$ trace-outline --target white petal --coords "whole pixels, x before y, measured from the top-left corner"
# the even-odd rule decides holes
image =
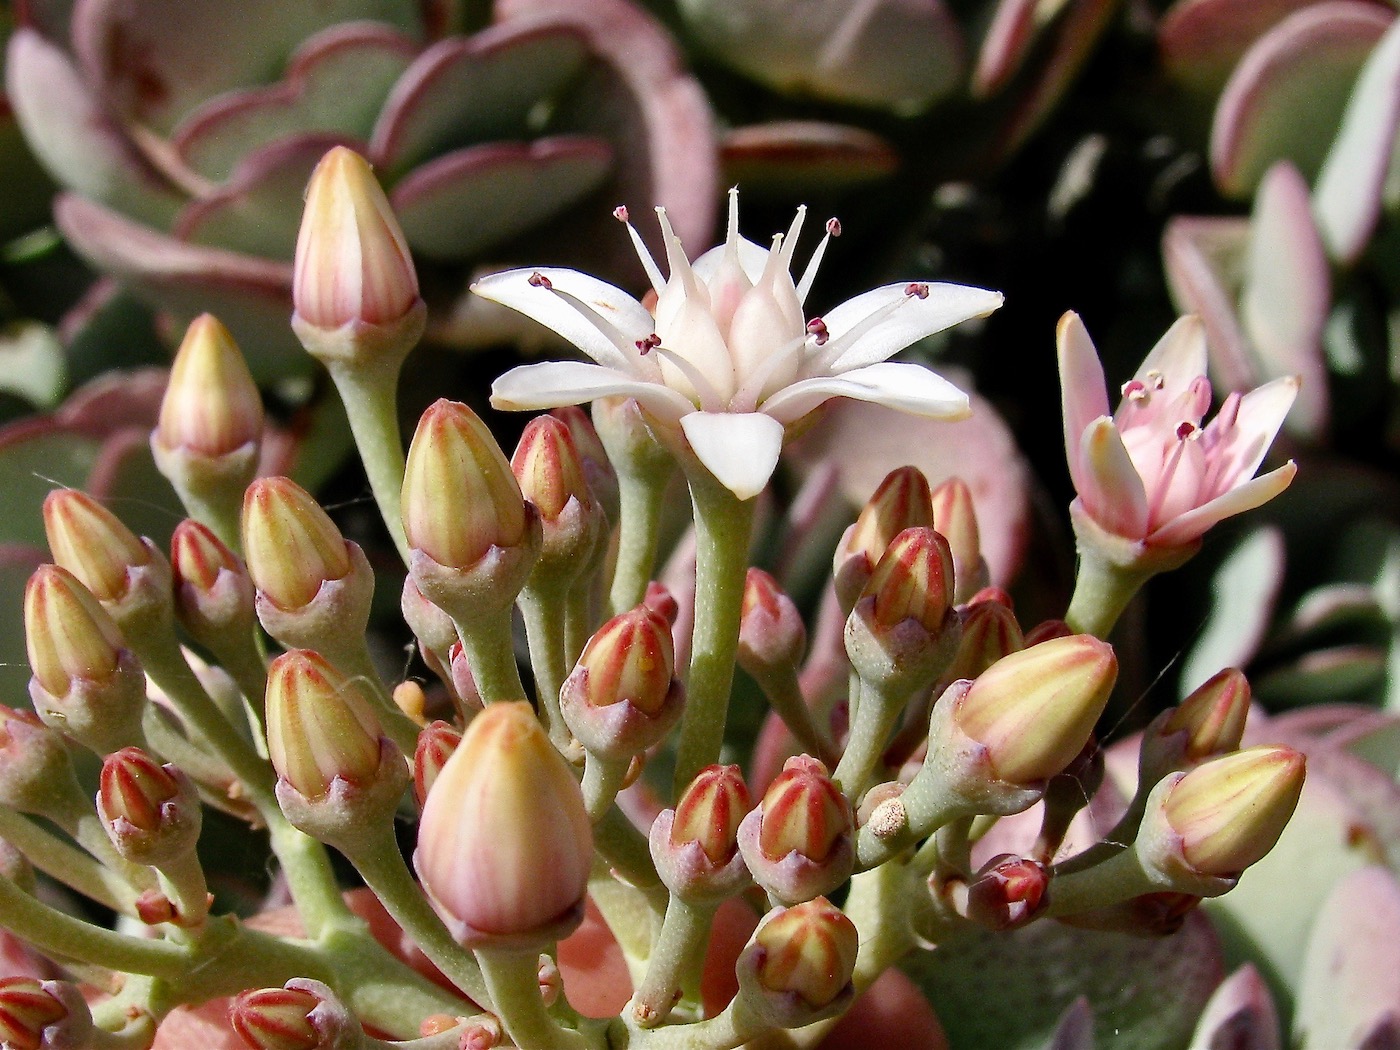
[[[830,371],[845,371],[885,360],[918,340],[970,319],[988,315],[1002,304],[1003,296],[997,292],[957,284],[929,283],[927,296],[923,298],[906,293],[908,282],[873,289],[841,304],[822,316],[832,344],[841,344],[843,335],[853,335],[849,345],[841,345],[838,356],[831,362]],[[871,315],[897,305],[865,331],[856,331]]]
[[[1133,378],[1152,386],[1150,373],[1159,373],[1164,385],[1153,397],[1169,402],[1179,397],[1197,377],[1207,374],[1207,350],[1204,327],[1199,317],[1191,314],[1177,319],[1148,354]]]
[[[769,249],[740,236],[737,240],[737,253],[739,265],[751,282],[756,282],[762,274],[768,259]],[[692,263],[692,269],[698,279],[708,284],[718,270],[723,258],[726,245],[721,244],[707,250]]]
[[[551,329],[599,363],[612,367],[631,368],[632,358],[638,356],[631,345],[653,333],[655,323],[650,313],[628,293],[593,277],[573,270],[558,268],[535,268],[505,271],[479,279],[470,286],[476,294],[516,310]],[[590,318],[561,297],[529,282],[536,273],[546,279],[553,288],[577,299],[596,316]]]
[[[493,407],[505,410],[533,410],[585,403],[602,397],[623,396],[635,398],[644,407],[671,422],[694,410],[694,405],[677,393],[662,385],[639,380],[625,373],[590,363],[565,361],[541,363],[519,366],[502,375],[493,383],[491,401]]]
[[[826,376],[800,381],[778,391],[761,406],[764,412],[785,423],[798,419],[830,398],[839,396],[881,404],[894,409],[926,417],[951,421],[968,417],[971,412],[969,396],[942,377],[921,365],[897,362],[883,362],[848,371],[836,376]]]
[[[776,467],[783,443],[784,429],[781,423],[764,413],[721,413],[695,412],[681,418],[680,424],[697,458],[727,488],[742,500],[750,499],[763,490]]]

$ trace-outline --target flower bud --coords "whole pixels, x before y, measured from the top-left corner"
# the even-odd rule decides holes
[[[405,577],[400,606],[402,616],[425,653],[431,653],[446,666],[449,662],[452,648],[458,641],[456,629],[450,617],[442,610],[424,597],[412,575]]]
[[[806,630],[800,613],[771,574],[751,567],[747,573],[742,604],[738,657],[739,664],[754,677],[761,679],[764,669],[775,667],[796,667],[800,662],[806,646]]]
[[[580,457],[567,425],[549,414],[532,419],[525,429],[510,464],[524,497],[537,509],[543,529],[543,545],[532,585],[567,586],[596,567],[599,542],[608,524],[605,513],[589,487]]]
[[[906,529],[918,527],[932,528],[934,523],[928,479],[916,468],[906,465],[890,472],[877,488],[853,524],[842,537],[835,554],[834,577],[843,608],[851,609],[874,569],[896,535]]]
[[[199,315],[190,325],[175,356],[152,441],[158,464],[163,454],[180,453],[214,461],[242,453],[250,481],[255,463],[256,447],[262,436],[264,419],[261,398],[244,359],[230,332],[210,313]]]
[[[49,1045],[45,1037],[45,1030],[68,1016],[68,1008],[48,989],[52,982],[42,982],[31,977],[12,976],[0,978],[0,1044],[8,1050],[39,1050]]]
[[[975,679],[1000,659],[1023,648],[1024,641],[1019,624],[1013,611],[1008,605],[996,600],[984,600],[966,606],[961,612],[962,629],[957,651],[945,673],[945,680]]]
[[[250,575],[260,595],[284,611],[307,606],[318,595],[324,582],[340,580],[350,573],[352,565],[346,542],[334,523],[308,492],[286,477],[271,477],[256,479],[245,494],[242,519],[243,545]]]
[[[988,574],[986,565],[981,553],[979,531],[971,489],[961,477],[954,477],[938,485],[931,493],[933,526],[947,541],[951,552],[957,584],[957,601],[966,601],[981,587],[985,586]]]
[[[1160,803],[1164,823],[1179,837],[1178,854],[1191,871],[1217,878],[1234,878],[1271,851],[1295,809],[1304,782],[1306,761],[1302,754],[1285,746],[1259,746],[1205,762],[1191,771],[1163,782],[1169,786]]]
[[[25,813],[45,813],[57,797],[77,797],[79,790],[69,753],[60,734],[44,724],[33,712],[0,706],[0,805]]]
[[[1240,670],[1226,667],[1195,690],[1172,712],[1163,726],[1164,734],[1185,733],[1184,755],[1189,761],[1197,762],[1213,756],[1227,754],[1239,748],[1243,734],[1251,700],[1250,684]]]
[[[799,1027],[841,1012],[855,997],[851,981],[859,948],[859,934],[852,921],[822,896],[790,907],[774,909],[762,920],[740,956],[736,967],[744,1003],[771,1025],[786,1028]]]
[[[113,514],[86,493],[72,489],[56,489],[48,494],[42,507],[47,538],[57,564],[77,577],[98,600],[104,603],[121,601],[127,594],[129,588],[128,569],[148,564],[152,557],[141,541]]]
[[[571,436],[590,490],[603,507],[608,520],[617,522],[619,513],[619,491],[618,478],[602,441],[587,412],[577,406],[569,405],[552,410],[551,415],[563,423]]]
[[[970,883],[963,884],[954,895],[956,909],[967,918],[991,930],[1000,931],[1019,928],[1038,918],[1050,901],[1047,894],[1050,878],[1046,865],[1033,859],[1006,854],[992,858],[984,865]]]
[[[98,814],[109,837],[120,854],[129,861],[161,867],[167,861],[191,854],[199,835],[202,819],[202,810],[196,789],[190,780],[174,766],[159,764],[138,747],[127,747],[107,757],[103,763],[96,802]]]
[[[1024,640],[1024,648],[1029,648],[1051,640],[1069,637],[1074,633],[1065,621],[1058,619],[1048,619],[1041,622],[1025,633]]]
[[[1069,765],[1081,751],[1107,701],[1117,676],[1117,662],[1111,646],[1087,634],[1052,640],[1012,654],[996,662],[973,682],[952,710],[952,718],[962,732],[985,747],[991,770],[998,779],[1015,785],[1029,785],[1049,778]]]
[[[359,1023],[323,983],[305,979],[292,979],[284,987],[246,991],[236,996],[229,1010],[229,1019],[233,1028],[253,1050],[356,1050],[363,1045],[363,1033]]]
[[[475,679],[467,656],[460,642],[455,642],[449,651],[449,672],[453,688],[464,711],[469,715],[480,711],[485,703]]]
[[[243,562],[207,526],[187,518],[177,526],[171,538],[172,582],[177,618],[195,640],[211,649],[218,650],[227,636],[235,632],[245,635],[252,631],[255,623],[253,582]]]
[[[587,642],[577,664],[561,688],[560,703],[565,722],[587,752],[606,758],[624,760],[658,743],[680,717],[684,691],[674,674],[674,648],[670,627],[661,615],[643,604],[606,622]]]
[[[293,276],[294,315],[303,326],[332,331],[348,325],[387,326],[404,319],[421,301],[412,257],[398,222],[368,163],[353,150],[337,145],[322,158],[310,178],[296,249]]]
[[[414,756],[414,794],[420,808],[424,805],[430,789],[448,760],[461,742],[462,734],[448,722],[437,720],[426,726],[419,736]]]
[[[440,915],[462,944],[532,947],[561,937],[579,924],[593,858],[592,831],[577,780],[546,734],[528,703],[502,701],[491,704],[470,723],[460,745],[442,769],[424,805],[414,860],[416,870]]]
[[[931,635],[939,634],[952,604],[954,584],[952,556],[946,539],[931,528],[911,528],[899,533],[880,558],[862,595],[873,598],[872,620],[877,627],[889,630],[907,620],[914,620]]]
[[[356,784],[370,781],[380,768],[382,731],[371,700],[363,692],[359,681],[346,677],[314,651],[293,649],[277,657],[269,667],[266,703],[268,754],[279,776],[310,801],[327,797],[338,779]]]
[[[41,565],[31,576],[25,591],[24,618],[29,662],[34,673],[29,690],[37,713],[49,724],[101,752],[112,751],[139,737],[141,715],[145,700],[145,679],[137,659],[125,646],[119,630],[105,610],[71,573],[55,565]]]
[[[664,885],[675,895],[692,903],[706,899],[720,899],[734,894],[748,884],[750,877],[737,845],[738,827],[753,805],[739,766],[710,765],[701,770],[684,790],[675,808],[663,811],[654,821],[650,836],[651,852]]]
[[[826,767],[816,759],[803,755],[788,759],[783,770],[768,788],[759,807],[746,816],[739,827],[738,843],[753,878],[774,898],[785,903],[796,903],[835,889],[850,876],[854,865],[852,842],[854,822],[850,804],[829,777]]]

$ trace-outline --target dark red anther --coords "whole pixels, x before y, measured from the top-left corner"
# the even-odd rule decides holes
[[[904,291],[907,296],[916,297],[920,299],[927,299],[929,292],[929,287],[927,283],[919,282],[914,282],[907,284]]]
[[[827,220],[826,227],[827,234],[832,237],[839,237],[842,232],[842,227],[840,221],[834,217]]]
[[[1182,421],[1176,429],[1176,435],[1181,440],[1186,440],[1196,432],[1197,428],[1194,424],[1188,421]]]
[[[613,211],[614,218],[621,222],[625,223],[629,221],[629,211],[625,205],[618,205]]]
[[[822,318],[818,317],[814,317],[807,323],[806,328],[807,333],[814,337],[815,344],[819,346],[825,344],[829,338],[829,332],[826,324]]]
[[[661,345],[661,339],[655,332],[634,343],[641,355],[646,356],[653,349]]]
[[[552,290],[552,282],[542,274],[536,271],[528,278],[528,284],[533,287],[540,288],[547,290]]]

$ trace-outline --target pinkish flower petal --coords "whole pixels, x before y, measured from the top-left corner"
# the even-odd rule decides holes
[[[796,420],[830,398],[840,396],[876,403],[912,414],[949,421],[967,418],[971,411],[968,396],[947,380],[921,365],[897,362],[882,362],[827,377],[819,377],[797,382],[777,392],[762,405],[763,411],[784,423]]]
[[[1147,498],[1143,483],[1111,418],[1105,415],[1092,422],[1083,432],[1080,455],[1082,480],[1075,478],[1078,495],[1093,520],[1110,533],[1132,539],[1141,539],[1146,535],[1148,523]]]
[[[829,333],[828,351],[822,358],[833,371],[846,371],[883,361],[918,340],[973,318],[987,316],[1003,304],[1001,293],[963,285],[940,283],[918,284],[901,283],[884,286],[861,294],[837,306],[822,317]]]
[[[633,344],[653,333],[655,323],[650,313],[628,293],[603,281],[574,270],[547,267],[536,269],[522,268],[489,275],[474,282],[471,290],[484,298],[515,309],[556,332],[601,365],[635,372],[641,357]],[[574,301],[586,308],[580,311]]]
[[[1163,385],[1153,397],[1168,403],[1176,401],[1189,387],[1196,378],[1207,373],[1207,351],[1203,326],[1199,318],[1191,314],[1179,318],[1167,331],[1149,353],[1135,374],[1134,380],[1150,384],[1158,376]]]
[[[1082,438],[1092,421],[1110,414],[1105,378],[1096,349],[1081,319],[1072,311],[1062,317],[1057,327],[1057,345],[1066,452],[1071,474],[1077,490],[1084,491],[1080,453]]]
[[[505,410],[533,410],[585,403],[597,398],[611,396],[633,397],[650,411],[672,423],[693,410],[695,406],[675,392],[660,384],[644,381],[620,371],[585,362],[563,361],[518,366],[498,378],[493,384],[491,400],[494,407]]]
[[[1198,538],[1219,521],[1267,503],[1287,488],[1296,473],[1296,465],[1290,461],[1272,472],[1250,480],[1173,519],[1147,537],[1148,544],[1159,547],[1178,546]]]
[[[783,424],[763,413],[726,413],[694,412],[681,418],[680,425],[696,456],[722,484],[742,500],[751,499],[765,487],[777,464],[784,436]]]
[[[1203,439],[1212,442],[1210,450],[1212,490],[1217,494],[1252,477],[1261,464],[1298,393],[1299,382],[1296,377],[1286,375],[1242,395],[1234,423],[1220,415],[1207,426]]]

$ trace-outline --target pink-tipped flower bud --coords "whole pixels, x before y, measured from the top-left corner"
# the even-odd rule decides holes
[[[325,582],[341,580],[351,572],[352,562],[347,543],[334,523],[308,492],[286,477],[267,477],[256,480],[245,492],[242,521],[243,544],[250,575],[261,597],[284,610],[299,610],[316,598]]]
[[[571,405],[553,409],[551,415],[562,422],[570,433],[591,492],[602,505],[609,521],[617,521],[619,512],[619,489],[618,478],[601,439],[587,412],[580,407]]]
[[[855,867],[852,840],[854,821],[850,804],[828,775],[828,769],[816,759],[803,755],[789,759],[767,790],[759,806],[742,820],[737,842],[754,880],[780,902],[793,904],[833,890],[849,877]]]
[[[414,756],[413,773],[414,794],[420,808],[425,804],[428,795],[439,774],[462,740],[462,733],[448,722],[437,720],[425,727],[419,736]]]
[[[1047,892],[1050,878],[1046,865],[1034,859],[1005,854],[993,858],[984,864],[970,883],[958,884],[952,893],[956,910],[965,917],[989,929],[1001,931],[1022,927],[1037,918],[1049,903]]]
[[[654,580],[648,582],[642,603],[657,613],[673,628],[678,620],[680,610],[678,601],[670,589],[664,584]]]
[[[52,1044],[46,1038],[46,1030],[68,1016],[69,1009],[51,990],[52,982],[42,982],[31,977],[13,976],[0,978],[0,1045],[9,1050],[42,1050]]]
[[[1074,633],[1064,620],[1056,619],[1047,619],[1039,623],[1024,634],[1024,648],[1029,648],[1051,640],[1069,637]]]
[[[895,537],[905,529],[919,527],[932,528],[934,524],[930,489],[926,478],[916,467],[904,466],[890,472],[876,489],[853,525],[848,528],[837,547],[834,562],[834,577],[843,608],[848,610],[854,605],[875,567]]]
[[[952,556],[957,584],[957,601],[966,601],[986,584],[988,576],[987,566],[981,554],[979,529],[971,489],[961,477],[953,477],[939,484],[931,493],[933,526],[948,542]]]
[[[190,518],[178,524],[171,538],[172,583],[177,617],[194,639],[209,648],[218,649],[225,638],[233,632],[250,633],[255,623],[253,582],[243,562],[206,526]]]
[[[1138,842],[1140,852],[1165,853],[1173,861],[1178,859],[1188,871],[1218,879],[1233,879],[1272,850],[1296,807],[1304,783],[1306,762],[1303,754],[1284,746],[1258,746],[1208,761],[1183,774],[1173,774],[1153,791]]]
[[[42,565],[32,574],[25,590],[24,617],[29,662],[33,673],[29,690],[36,711],[46,723],[105,754],[138,738],[145,699],[145,678],[139,663],[127,647],[114,621],[74,575],[55,565]]]
[[[1111,646],[1089,635],[1077,635],[1045,642],[1002,658],[978,677],[952,707],[951,717],[963,734],[984,746],[991,773],[1001,781],[1016,785],[1031,785],[1045,780],[1067,767],[1080,753],[1108,699],[1117,676],[1117,662]]]
[[[236,997],[230,1007],[229,1019],[233,1028],[252,1050],[358,1050],[363,1044],[363,1032],[358,1022],[325,985],[308,979],[292,979],[284,987],[246,991]]]
[[[240,455],[250,481],[264,422],[261,398],[243,356],[226,327],[211,314],[204,313],[191,322],[173,362],[152,443],[159,464],[162,455],[177,454],[196,457],[207,462]]]
[[[743,668],[760,680],[767,669],[777,667],[797,667],[806,648],[806,630],[800,613],[793,602],[782,590],[775,578],[762,570],[750,568],[747,573],[743,598],[738,653],[738,661]]]
[[[674,674],[674,648],[670,627],[662,616],[643,604],[606,622],[588,641],[576,665],[561,688],[560,703],[565,722],[586,751],[603,758],[624,760],[658,743],[680,717],[685,692]]]
[[[337,145],[322,158],[310,178],[295,254],[293,284],[294,315],[302,325],[324,330],[337,330],[349,325],[384,327],[405,319],[421,302],[412,256],[398,222],[368,163],[354,151]]]
[[[449,651],[449,672],[453,688],[465,712],[469,715],[481,710],[485,703],[474,677],[469,660],[460,642],[455,642]]]
[[[523,432],[510,465],[523,495],[538,511],[544,533],[539,567],[553,582],[570,583],[595,564],[593,557],[607,524],[606,515],[590,488],[579,452],[567,425],[552,415],[533,418]]]
[[[416,870],[440,915],[462,944],[534,947],[560,938],[579,924],[593,860],[592,830],[578,782],[562,756],[554,748],[528,703],[504,701],[491,704],[470,723],[460,745],[439,774],[424,807],[414,859]]]
[[[771,1025],[793,1029],[842,1012],[854,998],[852,979],[859,945],[859,933],[851,920],[822,896],[787,908],[776,908],[763,918],[738,960],[736,968],[741,996],[747,1006]]]
[[[1163,727],[1165,733],[1185,732],[1184,755],[1190,761],[1199,761],[1236,750],[1242,740],[1251,700],[1250,686],[1242,672],[1234,668],[1225,668],[1195,690],[1173,711]]]
[[[653,823],[650,836],[651,853],[663,883],[675,896],[690,902],[727,898],[746,886],[751,880],[737,844],[739,826],[753,805],[739,766],[710,765],[701,770],[684,790],[675,808],[662,811]]]
[[[138,747],[127,747],[107,757],[103,762],[96,801],[98,814],[109,837],[120,854],[129,861],[161,867],[169,861],[191,855],[199,835],[202,819],[202,810],[196,789],[188,777],[171,765],[161,765]]]
[[[945,680],[975,679],[1000,659],[1023,648],[1024,641],[1018,621],[1010,606],[995,600],[984,600],[969,604],[960,612],[962,629],[957,651],[945,673]]]

